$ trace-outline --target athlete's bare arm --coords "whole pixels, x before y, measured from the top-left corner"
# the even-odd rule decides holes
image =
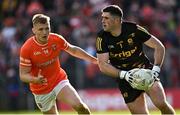
[[[73,56],[78,58],[83,59],[87,61],[89,61],[95,64],[97,64],[97,58],[94,57],[86,52],[81,48],[80,47],[69,44],[69,46],[65,51],[72,55]]]
[[[100,71],[107,75],[114,77],[119,77],[119,69],[117,69],[110,64],[108,62],[109,58],[109,54],[107,53],[100,53],[102,54],[97,54],[99,69],[100,67]]]
[[[163,44],[155,37],[152,35],[152,36],[149,40],[145,42],[145,46],[146,45],[154,49],[154,65],[157,65],[162,66],[162,64],[164,60],[165,52],[165,48]]]
[[[37,77],[31,76],[30,71],[31,71],[31,67],[20,66],[19,68],[20,76],[21,81],[28,83],[33,83],[42,84],[46,84],[47,83],[47,79],[45,78],[43,78],[45,77],[41,75],[41,71],[40,69]]]

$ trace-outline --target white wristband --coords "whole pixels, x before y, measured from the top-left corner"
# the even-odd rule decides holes
[[[157,72],[160,73],[160,67],[155,65],[154,65],[152,69],[152,70]]]
[[[119,75],[120,79],[124,79],[125,75],[127,72],[128,71],[123,71],[123,70],[119,72]]]

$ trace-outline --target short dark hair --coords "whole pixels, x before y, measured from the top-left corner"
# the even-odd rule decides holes
[[[34,25],[38,23],[43,24],[45,24],[50,22],[50,17],[43,14],[35,14],[32,19],[33,26]]]
[[[123,12],[121,8],[119,6],[115,5],[108,5],[110,6],[106,6],[106,7],[102,9],[102,12],[109,12],[111,15],[118,16],[121,18],[123,17]]]

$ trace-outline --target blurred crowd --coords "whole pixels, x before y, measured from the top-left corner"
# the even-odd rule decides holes
[[[162,70],[160,77],[164,87],[167,88],[176,88],[180,87],[180,21],[180,1],[178,0],[128,0],[0,0],[0,110],[13,110],[26,109],[30,110],[34,109],[34,105],[32,95],[29,91],[27,84],[21,82],[19,78],[18,68],[19,62],[19,51],[21,46],[25,41],[29,37],[32,35],[31,28],[32,28],[31,19],[34,13],[43,13],[51,17],[51,23],[52,31],[60,34],[64,36],[69,43],[79,46],[91,54],[96,56],[95,42],[96,38],[96,34],[101,28],[101,8],[109,4],[115,4],[120,6],[124,12],[124,20],[135,22],[144,27],[164,44],[166,48],[166,55]],[[97,66],[70,56],[69,54],[62,52],[60,56],[61,65],[67,72],[70,82],[76,89],[97,88],[111,88],[116,87],[115,80],[102,74]],[[153,62],[152,50],[146,47],[145,48],[147,54]]]

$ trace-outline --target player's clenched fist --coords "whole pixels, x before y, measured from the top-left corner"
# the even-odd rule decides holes
[[[42,84],[47,85],[47,80],[41,73],[41,68],[38,73],[38,76],[33,78],[33,83]]]

